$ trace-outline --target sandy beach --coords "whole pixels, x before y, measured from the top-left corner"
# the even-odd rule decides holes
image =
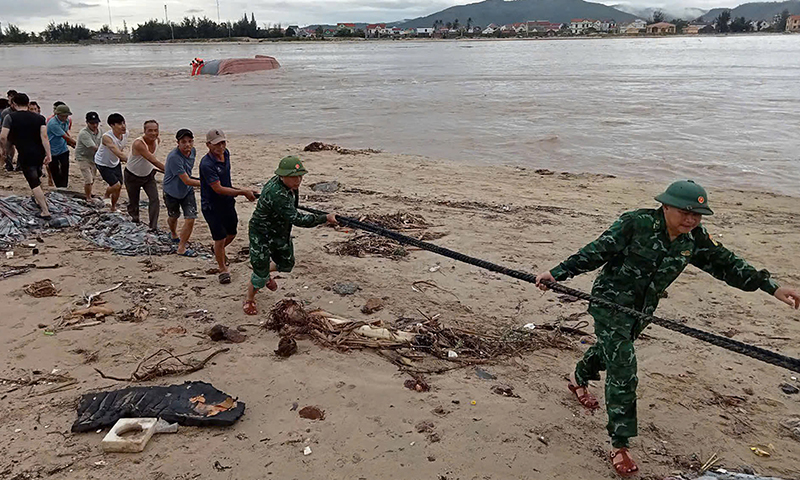
[[[6,312],[0,321],[0,378],[30,378],[35,371],[73,377],[75,384],[48,394],[58,383],[20,387],[1,381],[0,477],[18,480],[30,478],[147,480],[189,479],[612,479],[604,411],[589,415],[567,392],[565,378],[593,338],[566,335],[563,348],[545,348],[480,366],[498,379],[479,379],[473,366],[426,377],[432,391],[421,393],[403,388],[409,375],[370,349],[341,353],[304,339],[297,355],[281,360],[273,354],[280,337],[257,326],[273,303],[288,297],[348,319],[385,321],[438,315],[443,324],[488,334],[523,325],[590,320],[584,302],[567,302],[528,284],[414,249],[403,259],[340,256],[327,253],[325,246],[359,234],[347,228],[294,229],[297,264],[292,274],[280,274],[279,291],[259,294],[259,317],[244,316],[241,303],[250,272],[246,256],[237,254],[247,245],[247,224],[255,205],[238,199],[239,235],[230,248],[233,283],[224,286],[205,271],[216,265],[209,258],[123,257],[94,248],[75,230],[44,235],[37,256],[20,247],[3,268],[31,263],[42,266],[60,264],[57,269],[38,269],[0,281],[0,292]],[[548,269],[602,232],[622,211],[655,206],[653,199],[666,185],[599,175],[542,171],[514,166],[471,166],[430,158],[394,154],[342,155],[335,152],[302,153],[302,146],[239,135],[230,139],[234,185],[255,187],[269,179],[280,157],[299,153],[310,172],[301,188],[302,204],[353,216],[406,212],[424,216],[431,232],[447,234],[434,243],[530,273]],[[763,475],[800,479],[800,444],[779,423],[800,414],[800,395],[785,395],[778,386],[796,374],[651,326],[637,343],[639,366],[639,436],[632,445],[644,479],[662,479],[679,471],[689,476],[716,452],[720,466],[732,471],[748,466]],[[194,374],[159,378],[141,385],[168,385],[202,379],[247,404],[245,415],[232,428],[181,427],[176,435],[156,435],[141,454],[103,454],[99,444],[106,432],[70,434],[80,394],[124,387],[127,383],[102,379],[94,369],[126,378],[141,360],[161,348],[177,352],[224,346],[231,348]],[[800,315],[762,292],[742,293],[690,266],[662,300],[659,315],[795,357],[800,356]],[[717,214],[704,222],[715,238],[784,284],[800,285],[800,221],[797,198],[769,193],[711,188],[708,197]],[[115,314],[96,326],[47,334],[38,324],[50,326],[86,294],[121,284],[121,288],[102,297],[116,313],[141,305],[150,312],[143,322],[124,322]],[[203,333],[216,323],[241,328],[247,339],[241,344],[218,345]],[[0,195],[29,194],[21,174],[0,173]],[[36,299],[23,292],[25,285],[48,278],[59,288],[58,296]],[[318,406],[327,413],[321,422],[301,419],[292,404]],[[335,179],[343,185],[337,193],[312,192],[306,185]],[[384,309],[367,317],[360,309],[369,297],[383,298]],[[212,239],[201,218],[191,240],[197,245],[208,245]],[[361,290],[343,297],[330,290],[336,282],[356,282]],[[519,398],[506,398],[490,391],[497,384],[512,385]],[[441,441],[433,441],[414,426],[429,420]],[[568,285],[588,291],[593,274],[569,281]],[[72,163],[70,190],[81,190],[80,172]],[[750,446],[771,445],[771,457],[756,456]],[[186,315],[199,309],[209,311],[202,319]],[[172,144],[171,132],[161,132],[166,144]],[[166,230],[166,210],[162,207],[160,223]],[[198,142],[198,159],[207,149]],[[602,398],[602,382],[593,389]]]

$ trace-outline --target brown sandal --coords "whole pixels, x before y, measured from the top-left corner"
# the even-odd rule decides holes
[[[274,278],[270,278],[269,282],[266,284],[266,288],[267,288],[271,291],[275,291],[278,289],[278,285]]]
[[[610,452],[610,458],[613,466],[617,474],[622,477],[630,477],[636,475],[638,472],[638,467],[630,456],[627,448],[623,448],[615,452]],[[614,463],[615,458],[619,455],[622,455],[622,461],[618,463]]]
[[[591,411],[597,410],[600,406],[597,398],[588,391],[588,387],[582,387],[575,385],[570,381],[568,385],[569,390],[575,395],[580,404]],[[583,388],[584,392],[581,396],[576,392],[579,388]]]
[[[244,300],[243,303],[243,310],[246,315],[258,315],[258,311],[255,300]]]

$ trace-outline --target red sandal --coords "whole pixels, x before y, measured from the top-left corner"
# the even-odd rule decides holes
[[[588,391],[588,387],[581,387],[575,385],[570,381],[568,385],[569,390],[575,395],[579,403],[591,411],[597,410],[600,406],[597,398]],[[584,392],[581,396],[576,392],[579,388],[583,388]]]
[[[275,291],[278,289],[278,285],[274,278],[270,278],[269,282],[266,285],[267,288],[271,291]]]
[[[615,452],[611,451],[610,458],[613,466],[617,474],[622,477],[630,477],[636,475],[639,471],[638,467],[632,459],[627,448],[623,448]],[[615,458],[619,455],[622,455],[622,461],[618,463],[614,463]]]
[[[258,315],[258,311],[255,300],[246,300],[244,301],[243,302],[243,310],[246,315]]]

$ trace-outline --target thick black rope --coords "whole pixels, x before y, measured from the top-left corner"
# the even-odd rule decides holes
[[[800,373],[800,359],[786,356],[778,353],[684,325],[679,322],[645,314],[641,312],[560,284],[555,282],[543,281],[542,283],[551,290],[573,296],[631,316],[643,322],[656,324],[662,327],[764,362]],[[531,283],[536,283],[536,275],[512,269],[483,260],[468,256],[458,252],[404,235],[377,225],[360,221],[356,219],[337,215],[336,219],[340,224],[367,231],[396,241],[400,243],[416,247],[459,261]],[[306,207],[298,207],[302,210],[317,214],[327,214],[326,212]]]

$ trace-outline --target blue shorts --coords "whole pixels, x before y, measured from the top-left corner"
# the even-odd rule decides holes
[[[236,235],[238,224],[238,217],[234,206],[211,209],[203,209],[202,214],[208,225],[211,232],[212,238],[215,241],[223,240],[230,236]]]

